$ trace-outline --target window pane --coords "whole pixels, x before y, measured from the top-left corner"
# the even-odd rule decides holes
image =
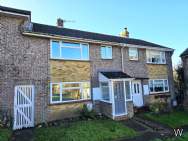
[[[61,54],[63,59],[81,59],[81,52],[80,48],[76,49],[78,48],[66,48],[62,47],[61,50]]]
[[[154,91],[153,86],[153,80],[150,80],[149,82],[150,92],[153,92]]]
[[[112,57],[112,48],[110,47],[106,47],[106,58],[111,59]]]
[[[168,81],[166,80],[164,80],[165,87],[165,91],[168,91],[169,89],[168,85]]]
[[[106,58],[106,56],[105,47],[101,47],[101,58],[104,58],[102,59]]]
[[[102,48],[101,46],[101,58],[104,59],[112,59],[112,47],[107,46],[103,46]]]
[[[81,99],[81,96],[80,89],[71,89],[67,90],[63,90],[62,95],[62,100],[65,101],[73,100],[77,100]]]
[[[87,44],[82,44],[82,56],[83,58],[81,59],[85,60],[89,60],[89,49]]]
[[[52,53],[50,54],[52,54],[52,58],[59,58],[60,56],[60,43],[57,41],[52,41],[52,49],[51,47],[52,51],[51,49]]]
[[[109,88],[108,83],[101,83],[102,99],[105,100],[109,101],[110,100],[109,93]]]
[[[78,83],[63,83],[63,88],[72,87],[80,87],[80,84]]]
[[[90,97],[90,84],[91,83],[85,82],[83,83],[82,84],[83,91],[82,98],[83,99],[89,99]]]
[[[129,48],[129,59],[132,60],[137,60],[138,58],[138,52],[137,48]]]
[[[163,82],[163,80],[154,80],[154,91],[157,92],[164,91]]]
[[[60,101],[60,84],[52,84],[52,99],[53,103],[55,101]]]
[[[66,42],[62,42],[64,48],[65,47],[76,47],[80,48],[80,44],[78,43],[72,43]]]
[[[166,62],[165,53],[166,52],[161,52],[161,62],[164,63]]]
[[[130,84],[127,80],[125,83],[126,95],[126,99],[129,100],[131,99]]]

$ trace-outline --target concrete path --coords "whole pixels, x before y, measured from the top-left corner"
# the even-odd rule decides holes
[[[125,124],[128,127],[133,129],[139,133],[140,135],[137,136],[132,138],[126,139],[121,139],[117,141],[144,141],[142,140],[147,141],[151,141],[157,138],[162,138],[171,137],[173,134],[173,130],[168,129],[170,128],[164,128],[166,127],[159,125],[161,124],[156,125],[158,124],[148,121],[144,121],[144,119],[142,119],[135,117],[137,118],[133,118],[130,120],[122,121],[124,125]]]

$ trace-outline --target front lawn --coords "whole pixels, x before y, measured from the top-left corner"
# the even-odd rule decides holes
[[[163,114],[159,114],[145,113],[143,116],[147,119],[156,121],[169,126],[170,127],[175,128],[180,127],[184,125],[188,125],[188,113],[183,111],[172,111],[174,112]]]
[[[152,141],[188,141],[188,133],[182,133],[184,134],[180,137],[177,137],[164,139],[163,140],[161,139],[156,139]]]
[[[36,128],[35,133],[35,140],[33,141],[107,141],[120,138],[125,137],[125,138],[132,137],[136,136],[137,134],[134,130],[124,126],[123,124],[116,121],[110,120],[92,120],[90,121],[80,121],[72,123],[69,126],[61,124],[63,125],[60,126],[43,128]]]
[[[11,131],[10,130],[6,128],[1,128],[0,126],[0,141],[8,141],[10,139],[11,135]]]

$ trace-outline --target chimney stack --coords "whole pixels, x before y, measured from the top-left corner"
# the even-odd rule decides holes
[[[57,21],[57,26],[61,28],[65,27],[64,26],[64,20],[60,18],[58,18]]]
[[[124,31],[123,30],[120,34],[121,37],[129,38],[129,33],[126,27],[125,26]]]

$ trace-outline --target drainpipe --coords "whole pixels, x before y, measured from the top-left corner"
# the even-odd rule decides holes
[[[122,65],[121,63],[122,67],[122,72],[124,72],[124,57],[123,53],[124,55],[123,50],[126,46],[125,44],[122,44],[121,52],[121,56],[122,62],[121,60]]]

